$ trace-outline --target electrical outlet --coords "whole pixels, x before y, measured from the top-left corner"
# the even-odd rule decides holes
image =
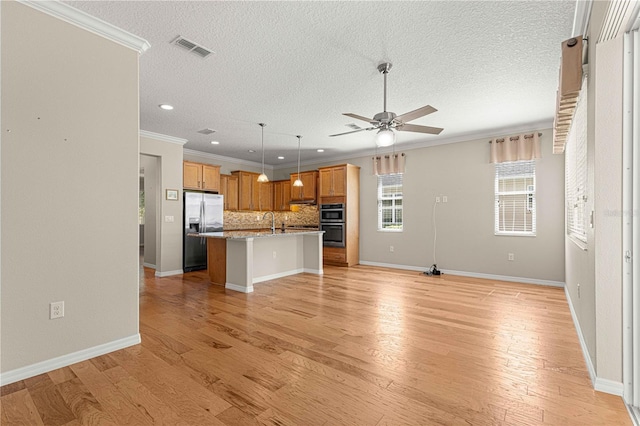
[[[514,261],[515,259],[514,253],[508,253],[508,261]]]
[[[390,247],[389,245],[389,250],[390,252],[394,252],[394,247],[392,244]]]
[[[50,319],[53,319],[60,318],[64,317],[64,301],[60,301],[58,302],[54,302],[50,303]]]
[[[446,196],[442,196],[442,201],[443,203],[447,203],[448,201],[448,197]]]
[[[440,203],[440,201],[441,201],[439,196],[438,195],[435,199],[436,203]]]
[[[581,295],[580,292],[580,285],[578,282],[577,287],[577,291],[578,297],[579,299]]]
[[[273,259],[276,259],[277,255],[277,252],[275,251],[273,251]]]

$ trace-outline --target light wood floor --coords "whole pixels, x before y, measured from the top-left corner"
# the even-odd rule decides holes
[[[209,285],[203,271],[170,278],[154,278],[152,270],[145,270],[140,285],[140,326],[142,344],[2,387],[2,425],[184,424],[195,425],[430,425],[434,424],[509,425],[631,425],[621,398],[592,390],[563,289],[447,276],[427,277],[415,272],[360,266],[352,268],[326,267],[324,277],[304,274],[258,284],[254,293],[247,295]]]

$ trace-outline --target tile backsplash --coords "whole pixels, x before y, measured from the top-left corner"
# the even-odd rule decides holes
[[[271,214],[263,220],[264,211],[232,211],[224,210],[224,224],[223,226],[225,230],[251,229],[268,228],[271,226]],[[287,226],[318,226],[319,220],[318,207],[314,205],[299,205],[297,212],[291,211],[274,211],[276,227],[280,228],[283,222]]]

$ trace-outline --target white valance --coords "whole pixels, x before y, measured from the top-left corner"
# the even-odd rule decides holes
[[[539,134],[536,132],[532,134],[523,134],[500,138],[495,138],[490,141],[490,163],[497,163],[517,161],[528,160],[533,160],[541,158],[541,151],[540,147]]]
[[[405,157],[406,157],[404,153],[399,153],[395,154],[389,154],[376,156],[372,157],[373,165],[373,173],[376,175],[380,175],[393,174],[404,173],[405,167]]]

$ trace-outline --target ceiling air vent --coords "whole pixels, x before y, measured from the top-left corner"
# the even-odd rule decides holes
[[[207,128],[200,130],[197,132],[205,135],[209,135],[216,132],[216,130],[210,128]]]
[[[350,123],[345,125],[350,128],[355,130],[359,130],[363,128],[359,126],[358,125],[353,123]]]
[[[196,55],[202,58],[206,58],[213,53],[213,51],[202,46],[181,36],[177,36],[171,43]]]

